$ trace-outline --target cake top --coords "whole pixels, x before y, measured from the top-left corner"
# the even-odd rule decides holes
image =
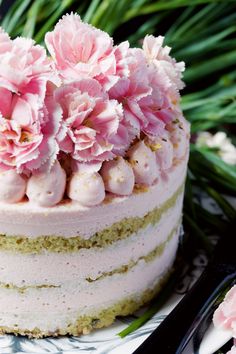
[[[108,34],[82,22],[78,14],[70,14],[63,17],[56,25],[53,31],[46,34],[45,43],[51,56],[48,57],[45,49],[30,39],[22,38],[12,39],[0,28],[0,199],[4,202],[18,202],[27,194],[30,201],[43,205],[55,205],[63,198],[66,184],[68,185],[67,195],[72,199],[88,205],[95,205],[104,199],[105,191],[116,194],[125,195],[132,193],[134,183],[150,185],[157,179],[157,169],[167,167],[174,144],[178,148],[182,140],[188,140],[189,129],[181,111],[179,90],[183,88],[182,75],[184,68],[184,62],[177,63],[170,55],[170,48],[163,45],[163,37],[145,36],[142,48],[130,48],[128,41],[115,45]],[[150,173],[145,173],[144,164],[149,165]],[[160,152],[155,155],[154,150]]]

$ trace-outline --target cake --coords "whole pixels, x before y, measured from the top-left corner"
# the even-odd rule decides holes
[[[110,325],[116,317],[130,314],[149,301],[159,292],[171,272],[177,249],[181,224],[183,196],[189,149],[189,125],[181,112],[179,90],[183,88],[182,75],[184,64],[176,62],[169,54],[170,48],[163,45],[163,37],[145,36],[142,48],[130,48],[128,41],[115,46],[109,35],[81,21],[79,15],[71,14],[63,17],[56,25],[53,31],[46,34],[45,41],[50,57],[42,46],[37,45],[30,39],[20,38],[12,39],[1,28],[0,33],[0,313],[0,333],[14,333],[38,338],[48,336],[85,334],[94,329]]]

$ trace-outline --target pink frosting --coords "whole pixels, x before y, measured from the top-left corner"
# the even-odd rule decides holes
[[[82,205],[87,206],[91,206],[99,204],[104,200],[105,196],[105,189],[103,181],[99,173],[96,172],[92,173],[74,173],[70,181],[68,188],[68,196],[73,200],[78,202]]]
[[[0,174],[0,201],[8,203],[16,203],[20,201],[21,201],[25,194],[26,188],[26,180],[22,177],[14,170],[8,170],[6,171],[1,171]]]
[[[157,180],[159,175],[159,171],[157,166],[155,153],[148,147],[145,145],[144,141],[140,141],[131,147],[127,154],[127,155],[132,166],[135,177],[135,182],[138,184],[151,185]]]
[[[166,127],[169,130],[171,142],[173,143],[174,151],[174,156],[178,159],[182,159],[185,154],[188,149],[190,132],[190,125],[185,118],[181,115],[179,115],[177,119]]]
[[[132,168],[128,162],[121,157],[110,161],[104,162],[100,173],[103,179],[105,185],[105,189],[110,192],[115,194],[122,195],[128,195],[132,193],[134,185],[135,180],[134,175]]]
[[[235,285],[228,291],[223,302],[221,303],[215,312],[213,317],[213,321],[216,327],[231,331],[233,337],[236,337],[236,285]]]
[[[56,161],[50,171],[43,173],[36,173],[32,175],[28,181],[26,193],[30,201],[37,205],[45,207],[49,207],[55,205],[61,201],[63,197],[66,185],[66,173],[61,167],[58,161]]]
[[[169,169],[172,165],[173,161],[173,145],[167,132],[166,134],[161,137],[158,138],[153,141],[149,142],[154,146],[154,149],[156,149],[156,156],[157,162],[160,167],[161,170],[165,170]]]

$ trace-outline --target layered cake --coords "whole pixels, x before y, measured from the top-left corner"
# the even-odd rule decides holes
[[[29,39],[21,38],[12,39],[0,29],[0,331],[37,337],[87,333],[93,329],[110,325],[116,317],[132,313],[158,293],[171,271],[178,244],[189,143],[189,125],[181,113],[179,90],[184,86],[181,79],[184,68],[183,63],[177,63],[170,55],[170,48],[163,45],[163,37],[145,36],[142,48],[130,48],[128,41],[115,46],[109,35],[82,22],[78,15],[72,14],[63,17],[57,24],[52,32],[47,33],[45,41],[50,57],[46,55],[46,50]]]

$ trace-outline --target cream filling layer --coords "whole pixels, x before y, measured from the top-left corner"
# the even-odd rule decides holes
[[[158,223],[163,215],[174,206],[178,198],[183,192],[183,184],[177,191],[158,208],[153,209],[143,217],[126,218],[97,233],[88,239],[84,239],[78,236],[76,237],[65,238],[60,236],[43,236],[35,238],[0,235],[0,249],[3,251],[9,251],[15,253],[33,253],[35,254],[47,252],[65,253],[66,252],[77,252],[81,249],[100,248],[106,247],[120,240],[125,239],[145,228],[150,224],[154,225]]]
[[[152,289],[170,268],[174,260],[178,244],[178,238],[176,234],[168,243],[161,256],[156,258],[150,262],[146,262],[142,259],[128,272],[120,274],[114,274],[94,282],[88,283],[84,287],[79,283],[70,283],[66,287],[54,288],[30,289],[24,293],[20,293],[14,289],[10,289],[0,288],[0,326],[4,326],[14,328],[24,328],[32,331],[36,327],[44,331],[55,331],[59,328],[64,328],[81,316],[86,315],[91,315],[96,316],[102,309],[110,307],[123,299],[138,299],[142,292],[147,289]]]
[[[95,247],[88,249],[81,249],[75,253],[56,253],[24,254],[7,252],[0,252],[0,283],[11,284],[21,287],[29,285],[50,285],[59,286],[69,282],[80,282],[87,278],[92,280],[98,278],[104,273],[108,273],[132,262],[136,262],[139,258],[147,255],[151,252],[158,246],[166,242],[168,237],[178,224],[182,214],[182,205],[183,193],[178,198],[174,206],[164,213],[159,222],[154,225],[150,224],[145,228],[125,239],[116,242],[106,247],[102,248]]]
[[[51,208],[35,206],[28,202],[23,202],[15,204],[10,204],[0,203],[0,234],[4,234],[8,236],[22,236],[35,238],[41,236],[53,236],[72,237],[79,236],[87,240],[96,233],[126,218],[137,217],[142,217],[153,209],[162,205],[166,200],[170,198],[177,189],[182,185],[185,180],[188,154],[184,158],[179,161],[177,165],[171,167],[166,173],[161,175],[157,183],[144,192],[134,193],[130,196],[126,197],[113,197],[110,201],[94,207],[83,207],[75,202],[65,202]]]

